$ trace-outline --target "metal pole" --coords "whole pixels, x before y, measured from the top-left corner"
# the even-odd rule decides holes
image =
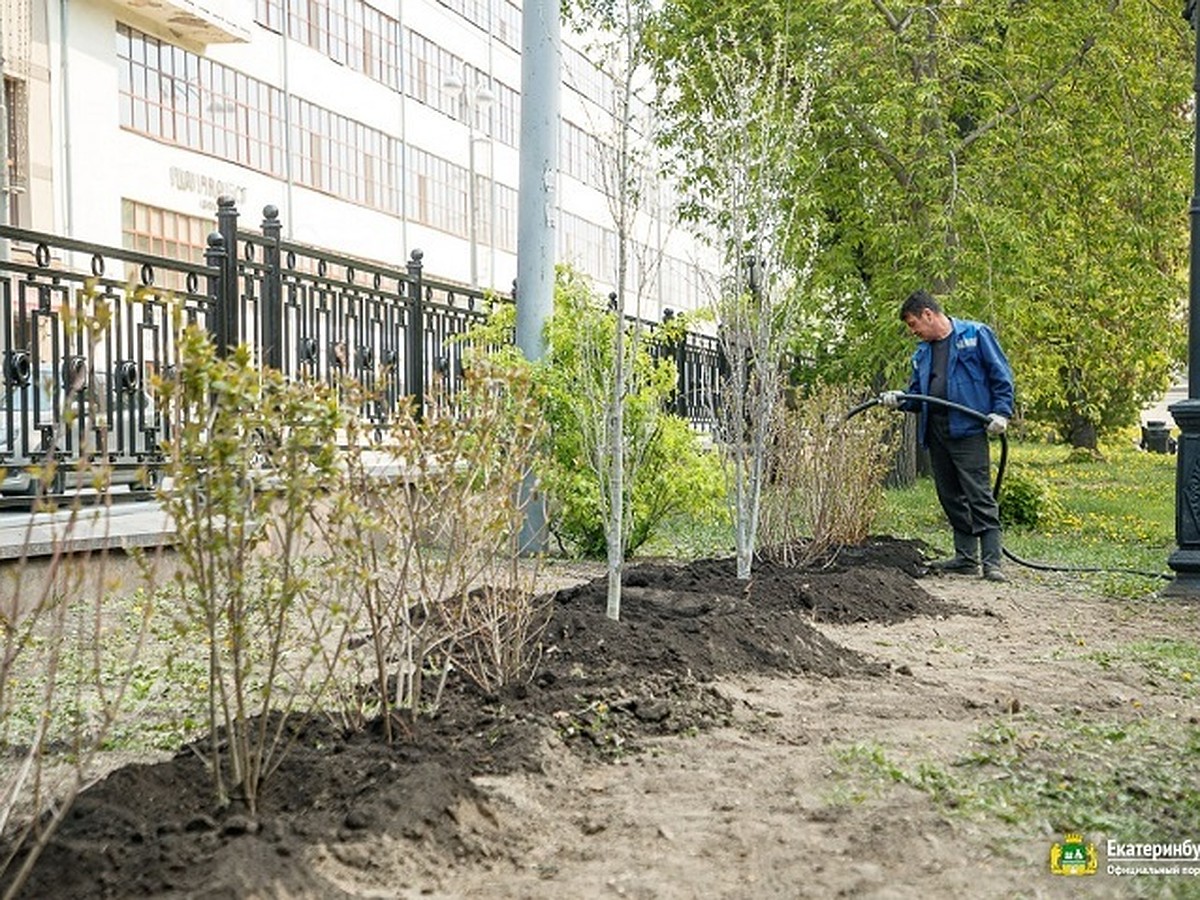
[[[488,230],[488,271],[487,280],[491,289],[496,289],[496,231],[497,209],[497,186],[495,172],[495,143],[489,136],[488,143]]]
[[[474,97],[468,102],[467,94],[470,89],[464,86],[463,97],[464,112],[467,119],[469,148],[468,157],[469,176],[468,181],[468,205],[470,253],[470,286],[475,289],[479,287],[478,266],[477,225],[476,171],[475,131],[474,120],[476,108]]]
[[[0,164],[0,226],[11,225],[9,213],[10,205],[9,150],[8,112],[6,82],[4,75],[5,67],[4,49],[5,31],[4,12],[0,10]],[[9,240],[5,237],[0,237],[0,262],[9,261]]]
[[[292,156],[291,88],[290,79],[289,52],[290,31],[289,14],[290,3],[285,1],[280,4],[281,18],[281,42],[283,138],[287,234],[289,241],[293,239],[293,223],[297,217],[294,202],[294,178]]]
[[[528,359],[538,361],[544,354],[544,326],[553,311],[555,247],[555,183],[557,172],[557,148],[561,77],[560,60],[560,13],[558,0],[529,0],[523,6],[521,124],[519,166],[517,276],[520,294],[517,304],[516,336],[518,345]]]
[[[1178,443],[1176,489],[1176,550],[1169,556],[1168,565],[1177,574],[1163,595],[1200,600],[1200,115],[1194,115],[1195,130],[1194,141],[1193,192],[1190,207],[1190,252],[1188,338],[1188,398],[1170,406],[1169,410],[1181,431]],[[1200,39],[1195,42],[1194,95],[1200,109]],[[1186,0],[1183,13],[1196,34],[1198,7],[1197,0]]]
[[[60,111],[62,126],[60,158],[62,162],[62,187],[61,194],[65,233],[69,236],[74,236],[73,191],[73,133],[71,99],[71,72],[70,67],[71,41],[69,34],[71,15],[69,8],[70,0],[60,0],[59,17],[60,68],[61,72],[59,92],[61,106]]]
[[[560,0],[525,0],[522,13],[522,61],[518,209],[516,343],[528,360],[539,361],[545,354],[544,328],[553,311],[555,254],[556,249],[554,187],[557,174],[557,151],[561,79]],[[545,547],[545,505],[530,477],[525,486],[525,519],[521,536],[522,547],[529,552],[539,552]]]

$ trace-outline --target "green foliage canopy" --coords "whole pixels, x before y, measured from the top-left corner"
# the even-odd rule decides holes
[[[1186,210],[1191,135],[1192,35],[1176,7],[1143,0],[1012,0],[1006,3],[927,2],[916,6],[879,0],[779,0],[750,6],[740,0],[668,0],[650,40],[670,141],[685,147],[702,106],[699,45],[765,46],[781,35],[808,69],[795,91],[812,90],[813,148],[795,148],[795,186],[779,203],[804,203],[819,212],[823,230],[807,333],[796,348],[828,378],[893,382],[901,377],[910,347],[895,315],[900,300],[916,287],[928,286],[945,299],[950,314],[985,319],[998,329],[1015,366],[1022,411],[1080,446],[1134,420],[1142,402],[1161,393],[1182,356]]]
[[[603,557],[606,551],[605,520],[601,500],[602,485],[589,454],[585,432],[598,426],[593,399],[606,395],[602,380],[611,377],[615,315],[599,304],[589,282],[564,267],[557,272],[554,313],[547,325],[547,354],[537,363],[523,362],[517,349],[505,341],[515,323],[515,308],[497,304],[485,325],[470,332],[470,342],[512,363],[533,366],[539,404],[550,432],[538,473],[542,486],[551,501],[550,526],[561,541],[586,557]],[[682,513],[701,519],[719,519],[723,514],[723,481],[716,453],[704,451],[686,419],[660,412],[676,387],[675,363],[651,352],[652,342],[669,340],[686,326],[682,316],[644,336],[632,361],[623,427],[626,442],[643,449],[637,463],[640,472],[632,487],[632,518],[626,552],[631,554],[651,537],[667,518]],[[646,441],[636,435],[652,420],[654,430]]]

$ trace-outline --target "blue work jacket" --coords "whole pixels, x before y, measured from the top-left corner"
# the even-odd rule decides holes
[[[987,414],[993,413],[1011,419],[1014,403],[1014,382],[1011,368],[993,331],[985,324],[951,317],[946,379],[947,385],[946,400]],[[907,393],[929,395],[932,348],[928,342],[922,341],[912,355],[912,373]],[[959,438],[986,430],[986,422],[951,408],[948,422],[950,437]],[[906,401],[902,408],[921,413],[918,434],[922,446],[927,446],[927,427],[930,404],[917,401]]]

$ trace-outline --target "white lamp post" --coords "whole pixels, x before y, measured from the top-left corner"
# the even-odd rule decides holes
[[[460,106],[460,117],[466,122],[468,129],[468,164],[469,176],[467,193],[468,207],[468,222],[470,249],[470,284],[473,289],[479,287],[478,261],[478,218],[476,188],[476,177],[477,171],[475,146],[477,137],[475,131],[475,119],[477,114],[487,109],[495,98],[491,89],[479,82],[468,84],[458,75],[451,73],[443,81],[443,86],[450,95],[458,99]]]

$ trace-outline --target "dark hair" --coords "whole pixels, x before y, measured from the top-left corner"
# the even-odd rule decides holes
[[[926,289],[918,289],[908,296],[901,307],[900,312],[900,317],[903,321],[909,316],[919,317],[923,310],[928,309],[936,313],[942,313],[942,307]]]

